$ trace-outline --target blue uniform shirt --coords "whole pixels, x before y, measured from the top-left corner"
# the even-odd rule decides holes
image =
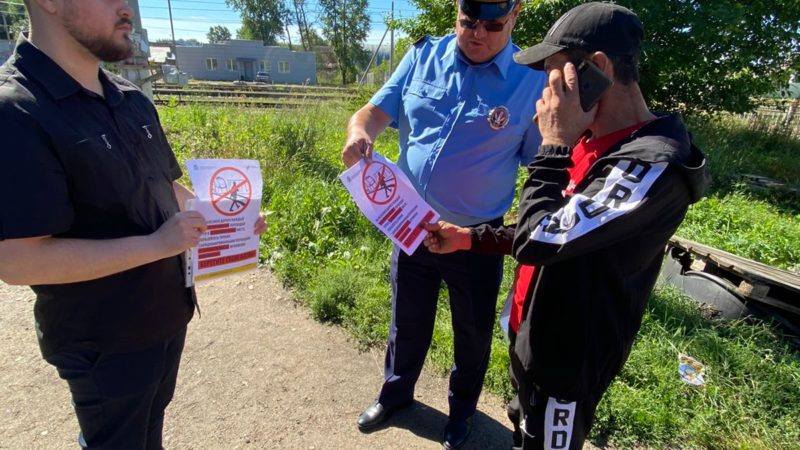
[[[534,157],[541,140],[538,129],[532,122],[536,100],[540,97],[545,81],[545,74],[514,63],[511,56],[520,49],[510,42],[495,58],[483,64],[471,65],[457,48],[455,34],[439,38],[427,38],[416,43],[405,56],[390,79],[369,101],[388,114],[393,120],[392,126],[399,129],[400,153],[397,164],[411,180],[418,192],[447,221],[464,227],[500,217],[508,210],[515,195],[515,181],[519,165],[527,165]],[[509,111],[509,121],[503,129],[493,129],[487,119],[491,110],[502,105]]]

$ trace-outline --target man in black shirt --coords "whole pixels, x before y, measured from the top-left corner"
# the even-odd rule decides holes
[[[175,181],[182,176],[153,106],[132,83],[98,68],[100,61],[118,61],[131,56],[132,11],[124,0],[25,0],[32,24],[29,39],[22,37],[12,58],[0,68],[0,132],[6,141],[0,150],[0,175],[6,196],[0,204],[0,279],[10,284],[31,285],[38,297],[35,306],[36,330],[43,356],[69,384],[81,432],[80,443],[84,448],[161,448],[164,411],[173,395],[186,329],[195,305],[194,290],[185,287],[181,254],[196,244],[206,228],[205,219],[195,211],[181,211],[179,206],[194,195]],[[262,218],[256,225],[257,234],[266,229]]]

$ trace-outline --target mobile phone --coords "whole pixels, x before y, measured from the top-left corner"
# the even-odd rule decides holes
[[[581,106],[586,113],[597,103],[606,90],[612,86],[613,82],[608,76],[593,63],[587,60],[582,60],[577,66],[577,70],[579,85],[579,91]]]

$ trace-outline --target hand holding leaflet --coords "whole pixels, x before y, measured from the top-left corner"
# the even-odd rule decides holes
[[[197,198],[187,202],[187,209],[199,211],[207,220],[208,226],[206,232],[201,236],[199,245],[186,252],[186,275],[187,287],[198,281],[256,268],[258,261],[259,239],[257,232],[263,232],[264,225],[260,215],[261,193],[263,184],[258,161],[250,160],[187,160],[186,164]]]
[[[373,150],[371,161],[362,159],[341,174],[340,179],[348,190],[364,215],[382,232],[387,236],[407,254],[412,254],[428,234],[420,224],[438,221],[439,216],[420,196],[408,179],[398,166]]]

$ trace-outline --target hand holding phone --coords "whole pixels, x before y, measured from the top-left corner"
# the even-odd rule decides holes
[[[543,145],[559,145],[572,147],[589,127],[594,120],[597,110],[594,106],[600,97],[610,85],[610,81],[598,68],[590,66],[583,66],[583,77],[579,77],[578,68],[575,64],[568,62],[562,70],[554,68],[548,72],[548,83],[536,105],[538,119],[538,123]],[[592,73],[595,69],[598,73]]]

